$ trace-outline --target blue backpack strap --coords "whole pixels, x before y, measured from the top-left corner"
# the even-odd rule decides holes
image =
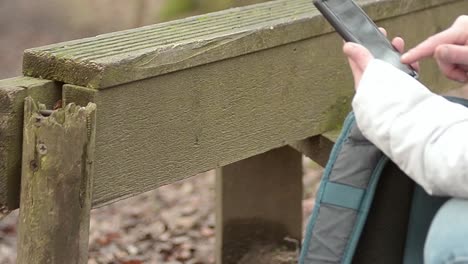
[[[468,99],[460,98],[461,97],[449,96],[444,96],[444,98],[454,103],[456,103],[462,105],[466,107],[468,107]]]
[[[357,127],[352,112],[345,120],[342,132],[333,149],[323,175],[321,183],[316,199],[316,203],[308,225],[299,262],[301,264],[332,263],[351,263],[361,233],[364,226],[380,174],[388,159],[371,143],[364,137]]]
[[[308,224],[299,262],[301,264],[330,263],[351,263],[369,211],[371,206],[380,176],[384,167],[388,160],[379,150],[363,137],[355,123],[354,115],[351,113],[345,121],[342,132],[333,149],[323,175],[313,212]],[[415,218],[424,215],[415,211],[411,213],[405,256],[405,261],[415,258],[408,258],[414,251],[410,249],[420,248],[419,242],[423,241],[420,234],[416,236],[412,231]],[[451,101],[468,107],[468,100],[455,97],[445,97]],[[413,210],[416,202],[421,200],[419,195],[415,195],[413,203]]]

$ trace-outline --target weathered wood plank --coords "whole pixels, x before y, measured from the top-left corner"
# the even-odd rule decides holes
[[[19,221],[18,264],[46,263],[53,264],[87,264],[88,247],[89,219],[92,199],[95,135],[96,105],[90,104],[85,108],[71,104],[54,112],[48,117],[42,116],[38,111],[44,106],[38,106],[29,96],[25,102],[21,195],[21,201]]]
[[[83,104],[93,100],[100,108],[97,120],[96,169],[94,200],[96,206],[144,192],[217,167],[222,166],[286,145],[291,142],[321,134],[338,127],[349,110],[349,104],[353,94],[351,74],[341,52],[342,41],[333,33],[229,59],[106,89],[98,90],[68,85],[64,87],[64,101]],[[453,18],[468,8],[468,2],[463,1],[394,18],[381,23],[391,32],[400,32],[412,44],[453,22]],[[424,80],[432,87],[453,87],[440,76],[424,74],[436,70],[434,64],[423,64],[423,74]],[[406,25],[419,21],[417,31]]]
[[[100,108],[97,120],[97,155],[94,200],[97,205],[153,189],[217,167],[226,165],[284,145],[288,142],[320,134],[333,128],[349,108],[349,99],[352,95],[351,76],[344,78],[333,78],[335,74],[343,76],[346,68],[342,56],[329,56],[330,67],[314,68],[312,61],[302,59],[323,45],[334,45],[333,53],[342,46],[336,36],[328,35],[318,40],[309,40],[251,54],[201,66],[103,90],[88,89],[66,84],[63,89],[65,102],[93,100]],[[328,79],[319,86],[313,85],[314,80],[318,80],[320,75]]]
[[[19,192],[21,169],[21,152],[23,119],[23,101],[26,96],[30,96],[45,103],[48,107],[52,107],[61,97],[61,92],[58,84],[52,81],[42,80],[26,77],[19,77],[5,80],[0,80],[0,216],[2,211],[5,213],[18,207],[19,203]]]
[[[229,10],[146,27],[109,34],[27,50],[24,55],[24,75],[50,79],[93,88],[104,88],[156,76],[163,74],[238,56],[318,36],[332,31],[331,27],[322,18],[310,0],[278,0],[262,4]],[[363,0],[359,1],[374,20],[382,20],[454,2],[467,2],[462,0]],[[420,30],[420,23],[410,23],[411,27],[415,31]]]
[[[286,146],[223,167],[217,170],[216,187],[216,236],[217,243],[216,247],[217,263],[230,264],[238,263],[241,257],[255,246],[273,245],[278,246],[292,246],[285,239],[297,240],[296,248],[289,248],[293,251],[298,249],[302,235],[302,155],[290,147]]]

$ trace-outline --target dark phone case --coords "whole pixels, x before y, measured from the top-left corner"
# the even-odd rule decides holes
[[[341,36],[345,41],[358,43],[369,49],[375,58],[388,62],[397,68],[416,78],[419,77],[417,73],[411,66],[403,64],[400,61],[401,54],[394,48],[385,35],[381,33],[377,26],[367,14],[352,0],[313,0],[314,4],[317,8]]]

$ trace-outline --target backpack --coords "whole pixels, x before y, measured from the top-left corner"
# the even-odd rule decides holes
[[[423,264],[423,249],[426,236],[433,217],[438,210],[448,198],[429,196],[420,186],[416,184],[392,163],[380,150],[367,140],[357,128],[354,115],[350,113],[344,122],[341,133],[334,146],[324,171],[312,214],[308,224],[300,255],[299,264],[315,264],[328,263],[345,264],[354,263],[365,264],[369,263],[390,264],[400,263],[409,264]],[[468,100],[455,97],[445,97],[450,101],[464,105],[468,107]]]

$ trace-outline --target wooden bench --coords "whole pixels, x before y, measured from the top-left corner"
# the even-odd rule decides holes
[[[0,81],[0,208],[4,214],[19,207],[21,168],[24,180],[31,171],[42,170],[20,158],[40,152],[34,142],[23,145],[23,116],[27,122],[38,111],[29,99],[25,116],[23,110],[25,100],[28,96],[52,109],[58,100],[85,106],[90,102],[97,104],[97,116],[91,125],[96,132],[91,157],[93,173],[81,172],[94,179],[76,190],[89,200],[79,207],[73,206],[78,200],[70,200],[60,212],[64,218],[79,215],[81,221],[67,227],[68,232],[77,231],[74,238],[80,246],[74,247],[51,240],[47,244],[39,234],[60,235],[61,229],[52,230],[42,221],[47,218],[32,201],[21,201],[19,263],[34,263],[43,257],[54,255],[77,255],[75,263],[85,263],[89,206],[97,207],[142,193],[212,169],[217,169],[217,249],[217,263],[235,263],[253,243],[280,243],[287,237],[300,241],[302,234],[302,153],[324,166],[332,144],[328,132],[337,130],[349,110],[353,92],[351,75],[341,51],[342,41],[308,0],[277,0],[270,2],[114,33],[26,50],[24,54],[24,76]],[[392,35],[398,34],[406,39],[408,46],[412,46],[426,37],[447,27],[468,8],[468,2],[463,0],[361,0],[365,10]],[[432,87],[451,89],[456,85],[445,81],[438,73],[434,63],[423,63],[422,81]],[[40,195],[41,191],[25,188],[29,183],[23,182],[23,196]],[[69,141],[62,138],[55,144],[63,149]],[[34,127],[24,130],[25,135],[33,131]],[[58,256],[54,263],[64,263]],[[82,155],[85,150],[76,148]],[[23,217],[31,213],[35,217]]]

